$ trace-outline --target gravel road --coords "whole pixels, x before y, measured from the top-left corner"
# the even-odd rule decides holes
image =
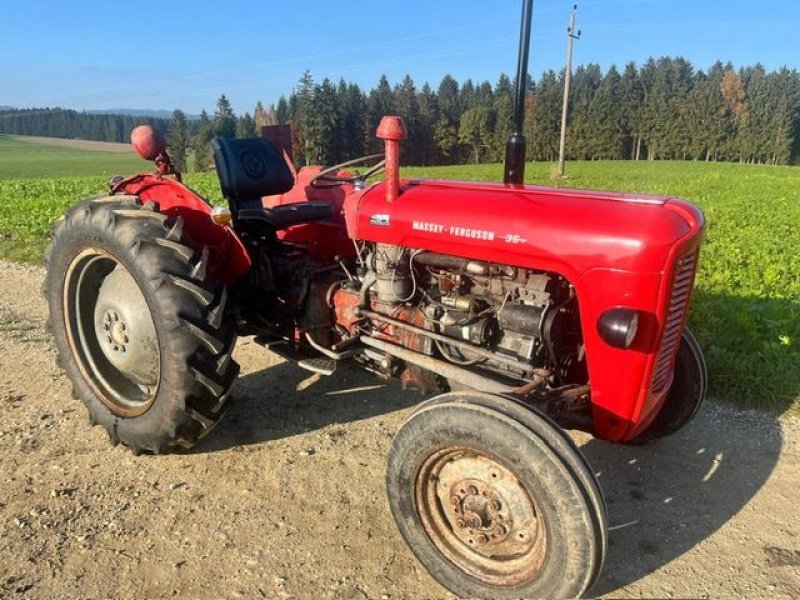
[[[234,390],[235,402],[221,426],[193,452],[180,455],[134,457],[125,447],[110,447],[105,432],[87,424],[86,412],[55,365],[53,345],[43,329],[47,309],[39,293],[43,270],[0,262],[0,598],[450,598],[416,562],[395,530],[383,493],[384,463],[390,439],[421,398],[351,369],[333,378],[314,377],[243,338],[236,351],[243,373]],[[609,506],[610,546],[604,574],[591,593],[614,597],[800,597],[800,493],[796,482],[800,463],[800,422],[737,409],[711,402],[690,427],[674,437],[645,448],[617,447],[577,433],[576,437],[599,476]]]

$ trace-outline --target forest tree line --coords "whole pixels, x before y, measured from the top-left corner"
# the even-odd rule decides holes
[[[568,159],[697,160],[774,164],[800,163],[800,72],[787,69],[768,71],[761,65],[739,68],[719,62],[707,70],[697,70],[684,58],[664,58],[629,64],[621,71],[612,66],[604,73],[596,63],[578,67],[573,75],[567,134]],[[226,95],[221,96],[212,115],[203,112],[198,120],[188,120],[182,111],[176,110],[170,123],[125,116],[135,124],[147,121],[168,130],[175,161],[184,168],[187,154],[194,153],[194,168],[201,170],[212,166],[209,145],[212,136],[251,137],[267,124],[291,124],[295,160],[299,164],[331,164],[382,150],[374,134],[382,115],[398,114],[405,118],[408,134],[402,150],[404,165],[425,165],[501,161],[513,117],[513,82],[504,74],[495,83],[466,81],[460,83],[447,74],[435,89],[426,82],[420,89],[409,75],[393,86],[385,76],[369,92],[346,80],[316,82],[307,71],[290,94],[267,108],[260,101],[253,111],[236,116]],[[529,80],[525,126],[529,160],[556,161],[558,154],[564,74],[549,70],[536,81]],[[107,119],[111,115],[87,115],[93,126],[82,125],[81,132],[89,131],[88,139],[125,140],[118,123],[100,127],[96,118]],[[0,132],[49,135],[26,125],[46,117],[32,110],[30,115],[6,121],[0,111]],[[107,130],[109,137],[96,137],[99,130]],[[84,137],[71,133],[63,137]]]
[[[16,109],[0,110],[0,133],[5,134],[38,136],[126,143],[130,141],[130,131],[138,125],[149,124],[165,132],[169,127],[169,119],[113,114],[97,114],[57,108],[43,108],[41,109]]]

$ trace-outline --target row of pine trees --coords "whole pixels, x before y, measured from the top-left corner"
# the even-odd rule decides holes
[[[45,108],[41,109],[10,109],[0,110],[0,133],[6,134],[51,137],[127,143],[130,139],[130,131],[138,125],[148,124],[163,130],[169,128],[169,119],[113,114],[100,114],[81,112],[68,109]]]
[[[666,57],[638,66],[630,62],[621,72],[614,66],[604,73],[596,63],[578,67],[572,79],[567,136],[568,159],[695,160],[774,164],[800,163],[800,74],[794,70],[782,69],[770,72],[760,65],[737,69],[719,62],[706,71],[695,69],[687,59]],[[385,76],[368,92],[342,79],[336,85],[326,78],[317,84],[307,71],[291,94],[266,110],[259,102],[253,118],[247,113],[237,119],[225,97],[220,98],[214,118],[202,115],[196,145],[199,168],[208,165],[211,158],[202,149],[211,135],[250,135],[264,124],[292,124],[294,159],[301,164],[332,164],[381,150],[374,134],[382,115],[399,114],[405,118],[409,136],[403,147],[403,163],[411,165],[426,165],[501,161],[513,117],[513,82],[503,74],[496,83],[466,81],[460,84],[448,74],[435,89],[426,83],[419,89],[409,75],[393,87]],[[558,158],[564,75],[550,70],[535,82],[529,81],[525,129],[530,160],[551,161]]]
[[[215,136],[251,137],[265,125],[286,124],[292,125],[294,158],[298,164],[332,164],[382,150],[374,132],[382,116],[397,113],[405,118],[409,136],[403,146],[403,164],[426,165],[502,161],[506,138],[512,127],[513,82],[504,74],[495,83],[466,81],[460,83],[447,74],[435,89],[426,82],[420,89],[409,75],[394,86],[384,77],[369,92],[346,80],[316,82],[308,71],[289,95],[266,108],[260,101],[253,112],[236,116],[226,95],[221,96],[212,115],[203,112],[197,120],[176,109],[171,121],[49,110],[0,112],[0,132],[123,141],[134,124],[147,122],[168,130],[173,158],[181,169],[205,170],[213,166],[208,142]],[[697,160],[773,164],[800,164],[800,73],[786,68],[768,72],[761,64],[739,69],[719,62],[707,70],[697,70],[684,58],[663,58],[603,71],[595,63],[578,67],[572,79],[567,137],[568,159]],[[545,72],[538,81],[529,80],[525,126],[529,160],[552,161],[558,157],[564,73]],[[193,154],[193,164],[187,165],[187,156]]]

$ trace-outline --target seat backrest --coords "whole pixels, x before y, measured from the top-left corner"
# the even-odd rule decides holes
[[[294,177],[281,152],[272,142],[262,138],[232,139],[216,137],[211,142],[216,168],[220,181],[220,187],[225,198],[229,201],[234,212],[242,205],[249,205],[265,196],[284,193],[290,190],[294,183]]]

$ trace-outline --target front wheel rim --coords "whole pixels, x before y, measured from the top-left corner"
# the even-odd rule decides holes
[[[466,447],[449,447],[432,454],[422,465],[415,482],[415,501],[417,514],[428,537],[440,553],[461,570],[483,584],[501,587],[519,586],[536,578],[541,570],[548,548],[547,528],[536,500],[508,467],[487,454]]]
[[[160,382],[161,352],[152,314],[141,290],[126,267],[110,253],[100,248],[87,248],[73,258],[67,270],[64,283],[63,306],[68,345],[82,375],[95,394],[113,414],[124,417],[135,417],[144,414],[154,403]],[[113,278],[117,284],[113,290],[106,289]]]

